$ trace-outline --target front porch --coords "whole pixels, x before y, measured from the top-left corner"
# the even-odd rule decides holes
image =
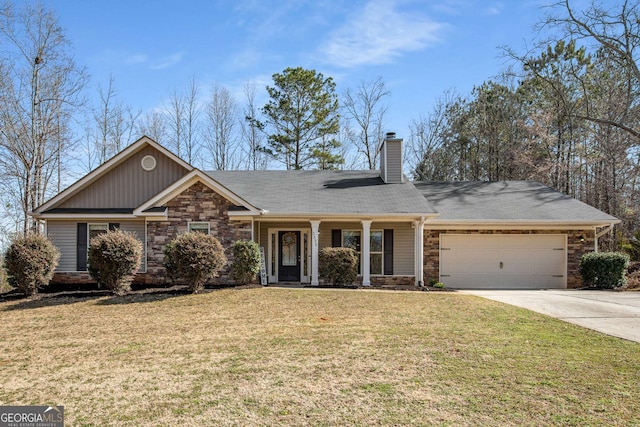
[[[254,239],[264,251],[267,280],[268,284],[289,283],[314,286],[324,285],[318,274],[319,266],[319,252],[326,247],[351,247],[359,256],[359,273],[356,285],[365,286],[407,288],[423,285],[423,230],[424,222],[419,220],[380,219],[348,219],[332,220],[306,219],[253,220]]]

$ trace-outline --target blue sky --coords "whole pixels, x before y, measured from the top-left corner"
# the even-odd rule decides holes
[[[198,81],[204,96],[214,82],[228,87],[241,100],[242,87],[248,82],[255,82],[262,94],[273,73],[297,66],[316,70],[335,79],[338,91],[357,86],[360,81],[382,77],[390,91],[387,128],[407,138],[409,121],[430,112],[435,100],[450,88],[466,95],[475,86],[497,75],[507,64],[498,46],[508,45],[521,52],[534,36],[532,26],[544,15],[543,0],[349,0],[345,1],[191,0],[111,0],[107,1],[67,0],[45,0],[45,4],[54,9],[73,44],[77,63],[85,65],[91,75],[90,96],[97,96],[97,85],[106,86],[110,73],[114,76],[119,100],[137,110],[145,111],[159,107],[174,89],[183,90],[192,77]],[[258,105],[263,105],[267,98],[263,94]]]

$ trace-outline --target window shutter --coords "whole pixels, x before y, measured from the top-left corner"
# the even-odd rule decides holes
[[[384,229],[384,262],[383,271],[384,275],[393,275],[393,229]]]
[[[110,231],[113,231],[120,228],[120,224],[118,223],[109,223],[108,227]]]
[[[88,228],[87,223],[77,223],[77,271],[87,271],[87,236]]]
[[[340,229],[333,229],[332,232],[332,247],[341,247],[342,245],[342,234]]]

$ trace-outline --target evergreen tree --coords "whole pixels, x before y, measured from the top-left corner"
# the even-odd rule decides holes
[[[336,138],[339,128],[338,97],[335,90],[335,83],[331,77],[326,78],[319,72],[298,67],[285,69],[282,73],[273,74],[274,85],[266,88],[270,97],[269,101],[261,110],[265,121],[256,123],[268,136],[268,147],[264,150],[276,160],[283,163],[287,169],[307,169],[315,167],[322,169],[333,169],[344,161],[338,151],[340,144]]]

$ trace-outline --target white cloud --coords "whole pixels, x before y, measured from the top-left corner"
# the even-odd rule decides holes
[[[254,66],[259,63],[262,57],[262,53],[252,48],[247,48],[249,49],[242,50],[238,52],[232,56],[229,62],[231,69],[245,69]]]
[[[485,9],[485,13],[488,15],[497,15],[501,14],[503,7],[502,3],[495,3]]]
[[[324,56],[326,61],[334,65],[348,68],[360,65],[390,63],[404,52],[420,50],[439,40],[438,34],[446,25],[431,20],[421,14],[396,10],[394,2],[373,0],[367,4],[363,10],[351,16],[342,26],[332,33],[328,42],[320,48],[320,53]]]
[[[463,13],[464,10],[468,10],[472,5],[468,1],[464,0],[445,0],[432,6],[433,10],[446,15],[457,16]]]
[[[164,57],[153,60],[154,64],[149,67],[154,70],[159,70],[168,68],[179,63],[182,59],[184,53],[175,53]]]
[[[175,53],[160,57],[156,57],[143,53],[132,53],[121,50],[106,50],[100,57],[101,61],[113,64],[122,64],[128,66],[143,66],[150,69],[157,70],[165,69],[175,65],[181,61],[184,55],[182,52]]]
[[[133,54],[124,58],[124,63],[129,64],[140,64],[145,62],[148,60],[148,56],[143,54]]]

